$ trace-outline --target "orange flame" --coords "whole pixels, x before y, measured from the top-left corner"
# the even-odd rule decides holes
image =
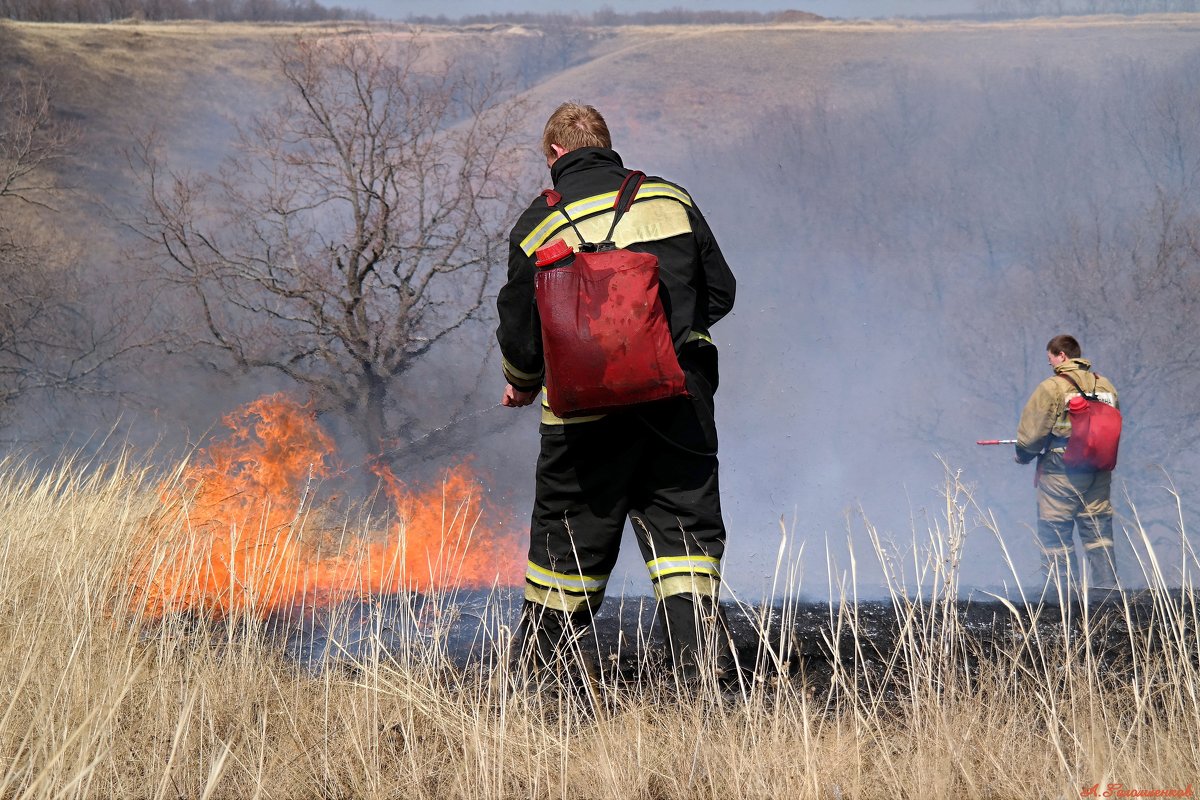
[[[448,470],[441,485],[424,489],[407,487],[381,463],[371,467],[392,503],[395,521],[383,535],[357,536],[345,532],[344,518],[332,530],[322,523],[336,513],[328,504],[313,508],[311,496],[318,480],[335,476],[336,449],[308,408],[278,393],[255,401],[223,418],[233,434],[211,444],[162,496],[168,512],[149,530],[133,576],[133,604],[151,615],[190,610],[222,615],[240,611],[263,615],[300,606],[322,605],[353,596],[459,587],[482,588],[519,584],[524,559],[522,537],[507,518],[481,499],[480,479],[467,462]]]

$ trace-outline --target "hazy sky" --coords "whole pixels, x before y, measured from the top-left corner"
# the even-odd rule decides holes
[[[452,19],[465,15],[489,12],[590,12],[606,7],[623,13],[684,7],[694,10],[743,10],[766,11],[793,9],[808,11],[830,17],[854,18],[859,17],[920,16],[975,12],[979,6],[977,0],[754,0],[750,2],[735,0],[586,0],[569,3],[558,0],[341,0],[330,4],[364,9],[382,18],[403,19],[412,15],[434,15],[443,14]]]

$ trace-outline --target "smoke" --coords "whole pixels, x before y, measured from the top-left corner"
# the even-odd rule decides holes
[[[978,10],[978,0],[860,0],[848,3],[843,0],[811,0],[802,5],[804,10],[825,16],[837,18],[939,15],[968,13]],[[475,14],[498,14],[513,12],[563,13],[563,6],[548,0],[526,0],[504,3],[463,0],[450,6],[429,1],[406,3],[402,13],[398,13],[395,6],[382,0],[359,0],[349,6],[363,9],[384,19],[417,16],[447,15],[454,18]],[[570,8],[575,13],[588,14],[604,10],[627,14],[650,11],[675,11],[681,6],[672,0],[596,0],[596,2],[578,3]],[[690,11],[728,11],[732,5],[722,0],[695,0],[687,6]],[[783,11],[793,9],[798,5],[790,0],[760,0],[755,5],[755,11]]]
[[[737,308],[713,330],[723,361],[718,405],[724,503],[730,535],[725,576],[742,598],[768,592],[780,545],[802,551],[802,593],[825,596],[828,570],[849,570],[852,548],[862,594],[882,583],[868,529],[900,553],[921,548],[946,511],[945,478],[960,471],[980,507],[991,511],[1022,580],[1037,578],[1032,470],[1014,465],[1006,448],[978,448],[975,439],[1012,436],[1022,404],[1046,371],[1043,349],[1051,335],[1069,331],[1120,392],[1127,425],[1114,499],[1126,524],[1136,505],[1153,541],[1178,543],[1166,481],[1195,485],[1200,359],[1191,331],[1200,265],[1194,231],[1200,214],[1200,50],[1168,25],[1071,25],[1040,22],[1018,26],[716,33],[679,40],[641,40],[617,62],[581,63],[552,81],[528,116],[529,175],[548,182],[535,150],[542,120],[565,92],[602,108],[627,165],[680,182],[697,198],[739,279]],[[523,521],[530,507],[537,446],[536,409],[492,409],[503,387],[486,317],[473,321],[405,376],[410,424],[393,433],[402,478],[433,476],[468,453],[487,480],[490,501]],[[26,406],[24,438],[59,445],[113,424],[139,445],[160,441],[164,457],[203,440],[224,414],[261,394],[296,387],[204,357],[184,337],[164,336],[106,372],[109,391],[86,397]],[[208,170],[228,150],[235,125],[274,97],[267,73],[223,84],[196,74],[174,87],[163,131],[178,168]],[[120,227],[93,207],[88,255],[106,304],[160,330],[191,319],[134,270]],[[104,157],[76,177],[107,206],[135,206],[135,190],[111,133],[121,108],[146,109],[123,94],[94,87],[66,95],[73,113],[96,122]],[[996,536],[971,511],[962,586],[1003,590],[1012,581]],[[532,66],[518,57],[528,32],[494,66],[512,71],[514,85],[531,84],[554,64],[576,64],[579,52],[549,54]],[[609,587],[644,592],[649,584],[631,541]],[[612,75],[625,65],[650,74],[657,57],[671,64],[636,93]],[[777,69],[718,56],[732,45],[757,47]],[[1122,579],[1138,579],[1132,544],[1118,540]],[[349,430],[331,414],[320,421],[342,445]],[[1191,520],[1198,502],[1184,491],[1184,514]],[[103,111],[85,108],[87,96],[105,98]],[[342,458],[357,463],[367,454],[349,448]]]
[[[1200,263],[1192,231],[1200,213],[1200,130],[1197,112],[1199,52],[1192,50],[1080,58],[1080,53],[1045,50],[1032,62],[1014,65],[966,41],[938,67],[894,71],[885,56],[855,84],[874,83],[874,89],[847,100],[837,82],[790,106],[763,110],[740,141],[699,145],[675,173],[698,197],[740,278],[738,308],[715,332],[724,360],[720,408],[726,505],[731,528],[730,581],[753,587],[772,566],[780,525],[808,547],[809,590],[825,593],[825,547],[840,570],[850,568],[846,542],[856,552],[860,590],[882,579],[866,530],[878,527],[901,554],[924,541],[931,526],[944,526],[946,480],[960,470],[979,504],[994,514],[999,539],[975,510],[962,570],[963,587],[1005,592],[1015,581],[1000,552],[1002,539],[1024,583],[1039,580],[1032,470],[1014,465],[1009,448],[978,448],[976,438],[1011,436],[1028,393],[1047,375],[1043,345],[1055,333],[1073,332],[1099,372],[1116,381],[1127,423],[1114,495],[1119,527],[1130,527],[1135,502],[1152,540],[1179,547],[1175,498],[1161,488],[1168,477],[1190,486],[1200,464],[1184,443],[1193,443],[1196,351],[1189,342]],[[1117,536],[1122,579],[1135,586],[1141,579],[1134,553],[1143,543]],[[1198,498],[1184,498],[1186,514],[1194,515]]]

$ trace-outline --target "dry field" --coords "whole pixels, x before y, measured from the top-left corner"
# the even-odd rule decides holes
[[[1078,797],[1097,784],[1149,790],[1185,789],[1200,776],[1197,610],[1192,592],[1157,597],[1151,619],[1128,638],[1127,661],[1114,667],[1098,650],[1088,617],[1067,636],[1047,636],[1063,624],[1052,617],[981,660],[946,606],[896,601],[899,636],[882,680],[835,659],[831,685],[817,690],[799,676],[782,677],[769,667],[795,643],[779,642],[741,693],[679,693],[667,678],[633,685],[602,679],[589,694],[532,693],[509,686],[504,637],[481,667],[454,668],[435,623],[403,648],[363,650],[356,659],[325,670],[299,667],[260,623],[252,607],[221,620],[199,614],[153,615],[131,587],[148,542],[155,559],[171,559],[194,532],[187,518],[165,512],[163,485],[177,479],[124,463],[62,463],[47,471],[10,461],[0,467],[0,676],[0,796],[18,798],[446,798],[685,798]],[[935,599],[954,589],[955,544],[972,509],[965,495],[950,493],[945,521],[925,542]],[[856,606],[848,601],[830,613],[829,630],[850,634],[858,649]],[[302,538],[307,520],[298,516],[283,535]],[[791,566],[781,560],[779,589],[786,595]],[[1153,585],[1158,566],[1143,564]]]
[[[278,578],[230,574],[229,585],[248,601],[227,613],[159,613],[141,591],[147,571],[175,564],[205,532],[171,500],[184,474],[124,461],[37,465],[10,458],[0,472],[0,798],[684,798],[1081,797],[1120,783],[1125,791],[1182,792],[1200,781],[1200,613],[1191,587],[1167,593],[1161,565],[1151,558],[1139,565],[1151,592],[1145,618],[1126,604],[1069,620],[1045,609],[1037,623],[1013,608],[1017,633],[984,654],[943,599],[955,596],[963,537],[983,513],[951,478],[939,525],[918,535],[928,603],[914,604],[898,583],[892,597],[898,636],[869,672],[864,659],[831,657],[820,682],[785,668],[800,646],[762,618],[768,649],[740,691],[680,691],[665,674],[638,683],[604,674],[588,693],[530,692],[509,680],[507,631],[498,630],[483,662],[461,668],[449,650],[449,631],[433,618],[398,648],[384,630],[367,630],[366,643],[324,670],[291,657],[259,613]],[[648,158],[683,135],[690,143],[722,141],[752,130],[758,111],[825,98],[834,108],[872,102],[895,74],[936,65],[968,80],[975,64],[1088,69],[1110,54],[1167,62],[1195,49],[1200,17],[1183,16],[1006,23],[843,24],[616,30],[595,38],[583,62],[531,86],[531,142],[549,106],[569,96],[603,107],[619,140]],[[85,151],[69,177],[88,225],[62,224],[68,232],[106,224],[84,198],[130,189],[122,147],[150,126],[160,128],[183,167],[209,169],[226,148],[234,124],[276,97],[276,82],[265,62],[273,38],[299,28],[240,25],[0,25],[0,70],[51,77],[63,116],[81,127]],[[356,511],[298,514],[271,528],[282,550],[310,542],[316,529],[354,540],[379,528]],[[522,30],[426,31],[421,36],[448,57],[479,49],[515,59],[532,34]],[[852,641],[851,654],[877,650],[861,621],[851,582],[832,574],[826,638]],[[785,616],[793,611],[799,568],[784,546],[775,573]],[[1190,577],[1200,565],[1179,530],[1173,564]],[[1107,651],[1112,626],[1127,632],[1119,658]],[[880,542],[860,559],[891,561]],[[1126,534],[1156,552],[1135,522]],[[339,561],[344,575],[366,567]]]

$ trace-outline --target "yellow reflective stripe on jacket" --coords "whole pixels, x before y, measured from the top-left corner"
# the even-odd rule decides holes
[[[673,556],[659,558],[646,563],[652,581],[669,575],[686,574],[709,575],[719,577],[719,559],[706,556]]]
[[[719,578],[713,576],[698,574],[689,574],[665,577],[654,584],[654,592],[657,600],[662,600],[668,597],[677,595],[688,594],[714,598],[718,596],[720,583]]]
[[[669,197],[689,206],[694,204],[689,194],[678,187],[662,182],[646,182],[640,187],[636,199],[639,200],[651,197]]]
[[[612,209],[616,203],[617,191],[596,195],[571,203],[566,206],[567,213],[575,220],[596,213]],[[559,216],[565,223],[565,218],[562,217],[561,212],[557,212]]]
[[[608,581],[608,576],[596,577],[553,572],[530,561],[527,562],[526,581],[545,587],[575,592],[586,592],[603,591]]]
[[[594,421],[604,418],[604,414],[569,417],[560,417],[554,414],[549,405],[548,400],[548,390],[543,385],[542,398],[542,408],[541,423],[548,425],[563,425]]]
[[[560,210],[555,209],[542,220],[521,242],[521,247],[527,256],[531,255],[549,239],[552,234],[560,228],[569,224],[566,218]],[[607,207],[611,207],[615,200],[617,192],[612,192],[591,197],[569,204],[565,207],[568,215],[575,220],[579,215],[579,207],[585,205],[589,207],[595,206],[594,211],[598,211],[604,209],[603,201],[607,200]]]
[[[559,426],[580,423],[591,422],[603,419],[605,415],[591,415],[571,417],[560,417],[556,415],[549,409],[548,405],[543,404],[541,420],[542,424]]]
[[[583,241],[600,242],[612,231],[612,240],[617,248],[626,248],[633,245],[659,241],[692,232],[691,222],[684,205],[667,198],[655,198],[637,203],[622,217],[619,225],[613,230],[612,224],[615,214],[611,209],[580,220],[574,228],[565,224],[551,233],[550,240],[561,240],[574,250],[578,251]]]
[[[514,378],[523,383],[529,383],[538,381],[542,376],[542,372],[532,373],[528,373],[518,369],[513,365],[507,359],[502,357],[502,367],[506,377]]]
[[[520,245],[525,255],[530,256],[554,235],[562,229],[569,227],[569,223],[561,211],[554,209],[522,240]],[[611,211],[618,193],[614,191],[585,198],[565,205],[567,213],[577,223],[594,214]],[[690,206],[694,204],[686,192],[678,188],[662,182],[646,182],[639,188],[635,202],[656,198],[668,198]]]
[[[702,341],[713,345],[714,343],[710,335],[704,332],[696,331],[694,330],[689,333],[686,342]]]

